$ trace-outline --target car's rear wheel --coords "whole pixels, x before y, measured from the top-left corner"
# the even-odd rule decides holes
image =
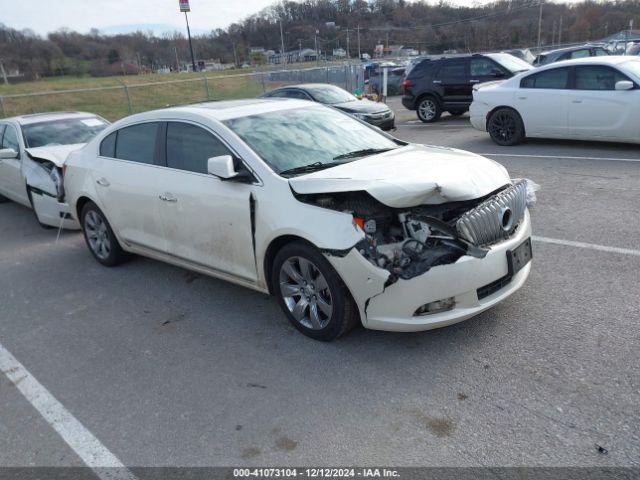
[[[306,335],[316,340],[329,341],[339,337],[351,330],[358,322],[357,308],[346,287],[335,270],[316,248],[301,242],[295,242],[286,245],[278,252],[274,260],[272,271],[272,282],[273,290],[284,313],[295,328]]]
[[[427,96],[420,99],[418,103],[416,111],[418,117],[422,122],[426,123],[430,123],[438,121],[442,113],[442,110],[439,103],[436,98],[431,96]]]
[[[487,124],[487,129],[493,141],[499,145],[506,146],[512,146],[521,142],[525,137],[524,126],[520,115],[514,110],[510,108],[500,108],[491,114]]]
[[[83,229],[85,240],[90,251],[96,260],[103,265],[108,266],[115,266],[127,259],[127,255],[121,247],[114,233],[105,216],[95,203],[91,202],[87,202],[83,208],[81,214],[81,224]]]

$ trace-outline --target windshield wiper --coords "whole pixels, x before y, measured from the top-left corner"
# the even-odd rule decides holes
[[[283,176],[293,175],[298,174],[307,173],[328,168],[342,164],[344,162],[329,162],[325,163],[317,161],[313,163],[292,168],[281,171],[279,174]]]
[[[363,149],[354,151],[339,155],[333,158],[335,160],[360,157],[371,155],[388,151],[395,149],[393,148],[370,148],[368,149]]]

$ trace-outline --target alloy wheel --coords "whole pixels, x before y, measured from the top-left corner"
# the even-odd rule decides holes
[[[111,243],[106,223],[98,213],[93,210],[90,210],[85,217],[84,225],[87,238],[91,249],[96,256],[102,260],[104,260],[108,258],[111,251]]]
[[[430,99],[425,99],[420,103],[419,107],[419,111],[421,118],[427,120],[431,120],[436,116],[437,107],[434,100]]]
[[[279,278],[280,293],[288,310],[298,323],[310,329],[317,330],[325,328],[331,320],[333,307],[330,289],[324,276],[316,266],[308,259],[297,256],[288,258],[281,266]]]
[[[490,126],[489,127],[491,136],[503,142],[508,142],[513,139],[513,138],[516,133],[517,126],[516,121],[512,114],[504,112],[506,113],[498,113],[491,118]]]

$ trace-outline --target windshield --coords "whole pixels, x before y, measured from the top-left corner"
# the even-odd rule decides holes
[[[108,126],[107,121],[95,116],[89,116],[76,118],[39,122],[22,126],[26,148],[33,148],[51,145],[69,145],[73,144],[86,143],[98,133]]]
[[[400,147],[398,143],[347,115],[329,108],[319,106],[285,110],[226,120],[224,124],[240,137],[245,142],[277,173],[314,164],[335,164],[337,158],[342,163],[352,161],[356,158],[360,158],[373,150],[386,150]],[[365,151],[362,155],[348,156],[349,153]]]
[[[355,96],[344,90],[338,87],[327,85],[328,86],[316,87],[307,87],[306,90],[313,96],[315,100],[321,103],[330,105],[354,101],[358,100]]]
[[[514,73],[531,70],[533,66],[521,59],[514,56],[510,54],[504,53],[500,53],[498,54],[493,54],[489,55],[492,59],[511,72]]]

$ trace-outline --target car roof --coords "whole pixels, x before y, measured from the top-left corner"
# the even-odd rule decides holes
[[[207,117],[219,121],[250,116],[260,114],[299,108],[327,108],[317,103],[305,100],[282,98],[267,98],[206,102],[172,107],[140,113],[125,118],[118,122],[115,126],[141,121],[156,120],[160,121],[164,118],[169,118],[175,113],[191,114],[202,117]]]
[[[78,118],[84,118],[88,116],[93,117],[98,116],[94,114],[86,112],[50,112],[46,113],[41,113],[29,114],[1,119],[4,121],[14,121],[21,125],[25,125],[49,121]]]
[[[334,85],[325,83],[303,83],[305,84],[287,85],[277,88],[271,91],[274,91],[291,88],[305,89],[320,88],[332,87],[333,88],[341,88]]]
[[[557,55],[569,52],[591,48],[596,48],[598,47],[603,48],[602,44],[586,44],[578,46],[567,47],[545,51],[541,52],[540,55],[548,56],[551,55]]]
[[[640,58],[632,56],[603,56],[587,57],[575,59],[565,60],[544,65],[529,71],[526,73],[532,73],[543,70],[564,66],[581,65],[585,64],[588,65],[592,64],[597,65],[616,65],[632,61],[640,61]]]

